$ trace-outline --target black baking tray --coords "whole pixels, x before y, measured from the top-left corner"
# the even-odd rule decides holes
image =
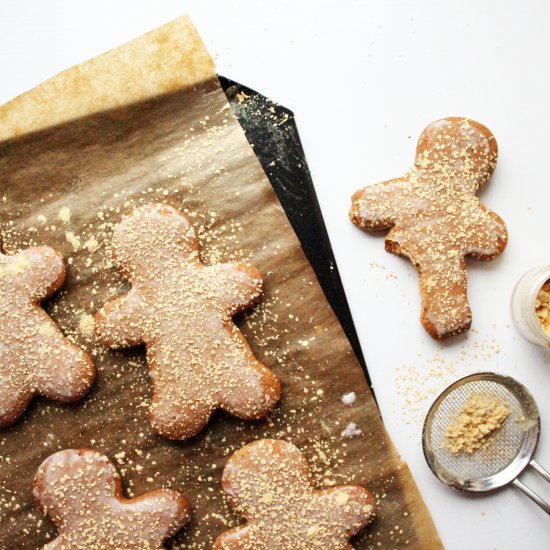
[[[219,75],[220,83],[243,129],[280,201],[308,259],[314,270],[325,295],[340,322],[347,337],[362,367],[368,382],[371,386],[370,379],[325,225],[299,135],[293,112],[287,108],[278,104],[252,89]],[[342,223],[346,223],[345,214]]]

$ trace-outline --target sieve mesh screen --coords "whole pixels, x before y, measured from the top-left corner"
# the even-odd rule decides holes
[[[428,436],[435,461],[435,466],[445,478],[463,481],[484,479],[503,471],[516,457],[520,451],[527,436],[525,414],[522,404],[509,389],[500,383],[490,380],[472,380],[455,388],[431,411],[432,419]],[[448,427],[459,417],[461,409],[473,394],[481,394],[494,397],[508,404],[511,412],[501,427],[487,439],[483,446],[472,453],[452,453],[446,446],[446,436]]]

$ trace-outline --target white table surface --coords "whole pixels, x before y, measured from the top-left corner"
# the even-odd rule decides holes
[[[385,423],[403,459],[408,462],[448,549],[546,549],[550,547],[550,519],[519,492],[511,488],[483,498],[468,498],[441,485],[428,470],[422,455],[420,440],[422,417],[436,393],[457,377],[479,370],[495,370],[515,376],[533,392],[541,410],[543,431],[536,457],[550,468],[550,353],[523,340],[514,329],[510,313],[510,296],[516,280],[527,269],[550,261],[550,36],[550,2],[542,0],[430,1],[262,1],[107,0],[1,0],[0,11],[0,103],[8,100],[57,72],[118,45],[186,12],[191,15],[216,63],[219,73],[251,86],[294,110],[319,198]],[[359,232],[346,218],[351,195],[357,188],[403,174],[412,163],[417,136],[429,122],[450,115],[469,116],[487,125],[497,137],[500,153],[497,171],[481,198],[507,221],[511,240],[502,258],[486,264],[470,263],[469,287],[474,319],[471,334],[441,344],[434,341],[420,327],[416,272],[405,260],[384,252],[383,238]],[[548,497],[550,487],[528,477]]]

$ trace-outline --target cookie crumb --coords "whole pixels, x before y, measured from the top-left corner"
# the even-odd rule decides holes
[[[89,338],[93,336],[94,332],[94,318],[91,314],[84,313],[80,316],[79,325],[79,330],[84,336]]]
[[[70,221],[71,216],[71,212],[69,208],[65,206],[59,210],[58,216],[61,221],[68,224]]]
[[[99,244],[96,238],[95,237],[91,237],[85,242],[84,246],[88,251],[92,253],[96,251],[99,246]]]
[[[353,437],[362,435],[362,430],[358,427],[356,423],[352,422],[351,421],[341,433],[342,437]]]
[[[81,241],[80,240],[74,233],[69,231],[65,233],[66,240],[70,243],[73,248],[75,252],[79,250],[81,245]]]
[[[341,397],[341,401],[344,405],[349,406],[353,405],[353,404],[356,400],[356,396],[355,392],[350,392],[345,394]]]

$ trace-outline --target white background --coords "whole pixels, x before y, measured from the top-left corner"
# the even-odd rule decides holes
[[[533,392],[541,410],[543,431],[537,457],[550,468],[550,353],[522,339],[512,325],[509,300],[516,281],[525,270],[550,261],[550,1],[505,0],[445,2],[437,1],[230,1],[148,1],[0,0],[0,102],[4,102],[59,71],[120,44],[186,12],[191,15],[217,65],[219,73],[251,86],[294,110],[322,208],[386,425],[402,457],[408,462],[448,549],[541,549],[550,547],[550,518],[513,488],[484,498],[468,498],[439,484],[424,463],[420,442],[422,417],[436,393],[457,377],[478,370],[495,370],[515,376]],[[497,137],[501,154],[496,173],[481,198],[508,222],[510,243],[502,258],[488,264],[470,263],[469,285],[475,325],[469,335],[439,345],[424,332],[420,324],[416,273],[406,261],[384,252],[383,238],[359,232],[347,219],[351,193],[360,187],[403,174],[413,161],[416,139],[428,122],[451,115],[472,117],[488,126]],[[550,497],[550,488],[528,478]]]

